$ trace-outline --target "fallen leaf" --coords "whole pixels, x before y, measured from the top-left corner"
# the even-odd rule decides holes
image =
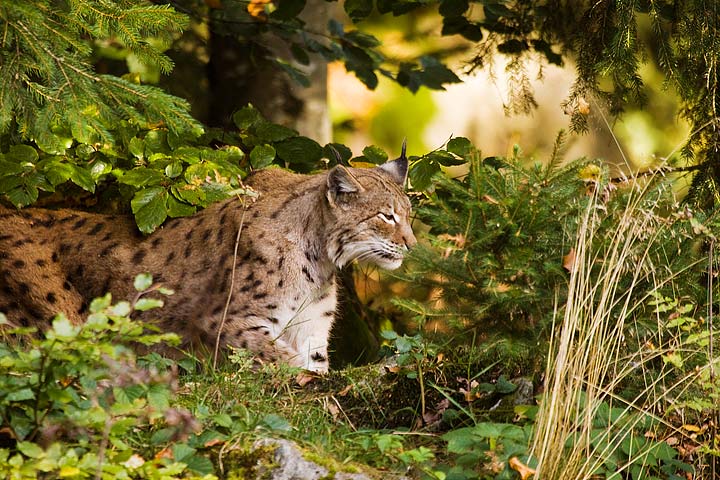
[[[317,373],[309,371],[301,371],[296,377],[296,382],[301,388],[320,377]]]
[[[142,457],[137,454],[133,454],[130,458],[123,463],[124,466],[131,469],[136,469],[142,466],[145,462],[145,461]]]
[[[354,385],[355,384],[349,384],[341,390],[338,394],[340,396],[345,396],[353,389]]]
[[[154,457],[156,460],[163,459],[173,459],[173,454],[170,448],[168,446],[157,453],[156,453]]]
[[[225,441],[219,438],[214,438],[216,439],[212,439],[204,443],[204,447],[211,447],[225,443]]]
[[[331,415],[334,420],[338,419],[340,413],[340,409],[336,404],[331,401],[328,400],[325,402],[325,406],[328,411]]]
[[[522,480],[526,480],[530,478],[535,474],[535,470],[529,467],[523,463],[516,457],[512,457],[509,461],[509,467],[518,472]]]
[[[499,205],[500,201],[499,203],[497,200],[490,196],[486,194],[481,198],[487,202],[495,205]]]

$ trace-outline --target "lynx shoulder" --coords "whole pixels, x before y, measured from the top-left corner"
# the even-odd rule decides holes
[[[322,174],[300,175],[273,168],[252,174],[246,182],[260,194],[254,202],[231,199],[214,205],[191,217],[172,219],[150,236],[141,236],[131,217],[102,215],[66,210],[25,209],[19,212],[0,209],[0,308],[14,324],[43,327],[59,311],[76,323],[82,322],[90,300],[109,291],[115,300],[132,298],[132,280],[138,273],[151,273],[155,281],[177,292],[166,299],[164,309],[152,312],[162,330],[178,333],[183,340],[182,349],[213,347],[216,343],[249,349],[263,360],[278,360],[321,373],[328,369],[327,342],[337,303],[335,271],[355,260],[366,261],[388,269],[397,268],[416,241],[410,226],[410,203],[402,189],[408,168],[405,156],[368,170],[338,166]]]

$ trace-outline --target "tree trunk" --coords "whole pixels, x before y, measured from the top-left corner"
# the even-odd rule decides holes
[[[233,129],[232,113],[250,102],[267,118],[273,122],[295,129],[301,134],[313,139],[322,145],[331,141],[331,127],[327,104],[327,64],[320,55],[310,54],[310,65],[303,66],[294,61],[286,40],[267,34],[258,39],[239,41],[236,37],[218,33],[221,29],[211,25],[211,51],[208,65],[209,91],[209,115],[207,121],[212,126]],[[329,18],[330,5],[323,0],[309,0],[300,18],[318,30],[323,30]],[[310,81],[310,87],[304,87],[291,79],[267,57],[275,57],[290,64],[306,73]]]

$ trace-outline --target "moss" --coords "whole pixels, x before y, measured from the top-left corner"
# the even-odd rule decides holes
[[[226,480],[245,480],[249,478],[257,478],[261,474],[263,479],[270,478],[270,472],[278,466],[274,461],[275,446],[270,445],[254,448],[250,445],[244,445],[231,448],[222,455],[222,462]]]
[[[303,458],[327,469],[329,473],[327,477],[331,479],[334,478],[335,474],[339,472],[348,473],[361,473],[360,469],[354,465],[341,463],[331,457],[326,456],[313,452],[307,451],[303,451]]]

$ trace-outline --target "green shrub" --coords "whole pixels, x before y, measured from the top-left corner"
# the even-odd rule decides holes
[[[54,319],[52,327],[42,334],[33,336],[33,329],[19,329],[5,323],[0,349],[0,473],[3,478],[36,478],[40,476],[55,478],[142,478],[165,479],[176,478],[187,470],[185,464],[165,459],[143,458],[132,443],[139,427],[164,421],[172,430],[175,438],[186,437],[197,428],[197,422],[186,412],[170,406],[176,386],[175,373],[166,369],[160,370],[153,365],[141,366],[132,349],[133,344],[151,345],[178,339],[174,334],[155,334],[129,317],[135,309],[146,309],[157,306],[156,301],[146,302],[141,297],[134,306],[125,301],[112,305],[110,295],[92,301],[89,317],[83,325],[73,325],[61,314]],[[143,287],[150,283],[149,276],[136,280],[136,286]]]

